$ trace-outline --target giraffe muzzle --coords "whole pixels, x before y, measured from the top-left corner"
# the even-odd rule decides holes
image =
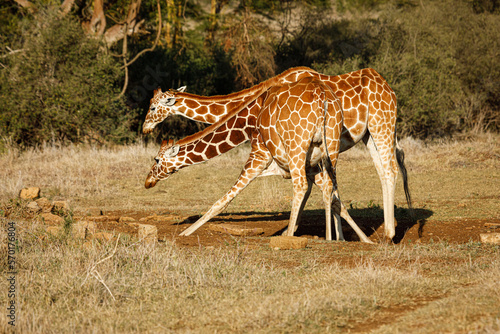
[[[147,177],[145,183],[145,188],[148,189],[154,187],[158,181],[157,179],[152,176],[152,173],[150,173]]]
[[[154,128],[154,125],[144,123],[143,128],[143,132],[144,134],[148,134],[152,132]]]

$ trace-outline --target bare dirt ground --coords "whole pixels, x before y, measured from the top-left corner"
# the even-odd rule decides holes
[[[287,227],[289,220],[289,213],[268,213],[250,212],[221,214],[200,228],[190,236],[181,238],[178,234],[197,220],[200,216],[183,216],[168,212],[156,213],[125,211],[110,211],[101,216],[85,217],[76,217],[80,219],[96,220],[99,229],[120,233],[136,234],[135,222],[146,223],[157,227],[159,240],[174,240],[177,245],[186,247],[215,246],[222,246],[230,242],[236,241],[250,245],[263,245],[269,243],[269,237],[279,235]],[[400,218],[397,225],[395,238],[393,240],[394,244],[423,243],[446,241],[452,243],[480,242],[480,233],[500,232],[500,219],[495,218],[487,219],[479,219],[465,218],[446,221],[437,221],[433,220],[428,222],[424,219],[418,219],[416,223],[409,218]],[[324,222],[324,213],[320,210],[304,211],[301,224],[294,235],[306,237],[312,240],[324,240],[325,231]],[[383,219],[379,218],[352,215],[353,218],[373,242],[383,242]],[[233,236],[226,233],[217,232],[210,229],[210,225],[223,223],[231,224],[247,228],[260,228],[265,232],[258,236],[248,237]],[[359,239],[351,228],[343,221],[343,232],[347,242],[354,242],[359,245]],[[136,221],[130,223],[119,222],[121,217],[130,217]],[[426,215],[426,210],[417,209],[418,218]],[[418,236],[421,229],[421,237]]]

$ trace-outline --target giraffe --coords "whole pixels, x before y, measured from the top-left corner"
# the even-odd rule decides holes
[[[276,158],[281,157],[285,151],[281,150],[279,155],[275,149],[270,151],[264,142],[264,138],[269,138],[268,131],[264,132],[260,131],[258,124],[263,125],[262,129],[269,129],[269,118],[259,118],[260,111],[263,103],[279,89],[285,92],[290,90],[291,101],[299,97],[304,100],[311,99],[308,84],[312,82],[313,78],[304,78],[298,83],[294,84],[290,87],[274,87],[249,105],[225,115],[222,119],[202,131],[181,140],[174,144],[164,141],[145,182],[145,188],[154,187],[158,181],[167,178],[178,170],[194,164],[200,163],[226,152],[250,139],[252,147],[250,155],[237,181],[229,191],[220,199],[196,222],[180,234],[186,236],[191,234],[210,219],[224,210],[230,202]],[[332,196],[337,195],[336,182],[332,171],[329,179],[325,169],[321,170],[318,165],[319,157],[317,150],[323,140],[316,132],[321,132],[322,128],[310,134],[317,141],[312,144],[312,139],[304,141],[302,156],[307,155],[309,160],[302,162],[301,182],[305,174],[307,178],[306,184],[309,192],[315,176],[321,175],[320,181],[331,180],[322,185],[326,216],[326,240],[332,240],[331,225],[331,212]],[[340,146],[340,133],[342,116],[340,106],[334,94],[330,92],[330,103],[336,102],[334,106],[338,112],[333,113],[336,118],[337,126],[329,126],[337,130],[336,140],[328,140]],[[343,205],[340,214],[351,226],[363,242],[373,243],[354,222]],[[288,235],[293,235],[296,222],[303,208],[303,201],[294,200],[291,216],[295,224],[287,229]],[[320,105],[318,101],[308,102],[309,110],[314,106],[316,112]],[[337,236],[341,235],[340,220],[335,219]],[[338,147],[331,146],[335,162],[338,154]],[[322,113],[314,125],[317,126],[325,118]],[[324,90],[320,81],[314,80],[312,87],[319,86]],[[297,105],[296,113],[309,112]],[[266,108],[273,113],[273,106]],[[283,163],[282,168],[287,168],[288,164]],[[291,177],[295,178],[295,168]],[[309,175],[306,175],[306,167]],[[315,98],[320,97],[316,94]]]
[[[340,152],[347,150],[360,141],[366,145],[374,163],[382,185],[384,212],[384,226],[386,239],[392,240],[395,234],[394,209],[394,196],[398,165],[403,177],[404,189],[408,205],[413,219],[411,201],[404,162],[404,153],[399,147],[395,136],[396,128],[396,95],[381,75],[371,68],[364,69],[336,76],[324,75],[306,67],[299,67],[290,69],[277,76],[267,80],[260,84],[243,91],[223,96],[204,97],[173,90],[164,93],[159,89],[155,91],[143,128],[144,133],[151,132],[156,124],[160,122],[170,115],[179,114],[196,121],[211,123],[215,122],[225,115],[235,104],[234,99],[239,107],[247,105],[260,93],[268,87],[296,81],[305,76],[312,76],[318,78],[331,88],[341,102],[344,119],[344,125],[341,138]],[[290,176],[273,162],[267,170],[262,172],[260,176],[277,174],[286,177]]]
[[[143,133],[147,134],[153,131],[154,127],[169,116],[176,115],[181,115],[196,121],[212,124],[220,119],[231,110],[244,106],[257,98],[258,96],[271,87],[282,82],[294,82],[305,76],[309,76],[312,69],[305,67],[297,67],[283,72],[283,73],[242,91],[226,95],[206,97],[202,96],[193,96],[192,94],[184,93],[186,86],[164,92],[159,88],[154,91],[154,95],[150,102],[150,106],[143,127]]]

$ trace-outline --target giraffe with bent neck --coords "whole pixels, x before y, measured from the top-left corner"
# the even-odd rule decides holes
[[[396,98],[394,93],[382,76],[372,69],[364,69],[337,76],[329,76],[320,74],[313,70],[306,67],[298,67],[286,71],[253,87],[243,91],[223,96],[203,97],[173,90],[167,92],[155,91],[143,128],[144,133],[151,132],[155,125],[170,115],[179,114],[199,122],[208,122],[217,121],[233,106],[244,106],[249,104],[266,89],[275,85],[294,82],[306,76],[312,76],[322,81],[331,88],[341,102],[344,120],[340,149],[341,153],[361,141],[366,145],[373,160],[382,185],[384,212],[384,222],[385,234],[388,239],[392,239],[395,234],[394,209],[394,196],[398,165],[403,173],[405,194],[410,208],[411,204],[403,158],[403,152],[398,148],[395,140],[396,106]],[[269,171],[264,171],[261,175],[268,175],[277,174],[289,176],[273,164]],[[224,109],[220,106],[229,106]]]
[[[339,151],[342,122],[342,112],[336,97],[327,86],[317,79],[306,77],[295,83],[273,87],[248,106],[230,113],[204,130],[181,140],[174,144],[164,141],[145,182],[145,188],[154,187],[159,180],[165,179],[182,168],[208,160],[233,148],[250,139],[252,147],[251,154],[235,185],[196,222],[180,234],[188,236],[210,219],[224,210],[230,202],[235,197],[273,161],[290,174],[294,185],[294,200],[287,234],[292,236],[314,179],[318,176],[322,186],[326,215],[326,239],[331,241],[331,207],[333,198],[339,201],[334,170]],[[340,203],[341,209],[340,214],[356,232],[362,241],[372,243],[350,217],[344,206]],[[335,219],[335,225],[338,237],[342,235],[339,219]],[[323,107],[331,106],[332,113],[325,113]],[[319,168],[319,161],[327,168]],[[299,126],[302,130],[300,134],[296,131]],[[300,105],[294,101],[301,101]]]

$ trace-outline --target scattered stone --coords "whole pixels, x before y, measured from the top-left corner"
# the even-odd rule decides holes
[[[493,229],[496,228],[500,228],[500,223],[484,223],[484,227],[488,227]]]
[[[82,246],[83,248],[87,250],[91,250],[93,246],[93,245],[92,241],[85,241]]]
[[[137,224],[138,230],[138,238],[142,240],[146,243],[156,243],[158,240],[158,236],[157,227],[153,225],[143,224]]]
[[[53,214],[51,213],[42,213],[41,216],[43,220],[45,223],[54,224],[64,224],[65,220],[61,217]]]
[[[143,217],[138,220],[141,222],[154,221],[156,222],[161,221],[176,220],[180,219],[180,217],[176,215],[161,215],[161,216],[154,214],[154,215]]]
[[[49,213],[52,211],[53,205],[46,197],[44,197],[37,199],[36,202],[40,208],[41,208],[44,213]]]
[[[52,212],[59,214],[65,215],[69,213],[70,211],[70,207],[68,201],[54,201],[53,204]]]
[[[40,188],[38,187],[31,187],[27,188],[23,188],[20,192],[19,197],[22,199],[35,199],[39,197],[40,193]]]
[[[48,226],[46,229],[47,232],[55,236],[59,235],[62,231],[63,230],[63,226]]]
[[[108,217],[106,216],[91,216],[84,218],[89,221],[98,222],[104,222],[108,220]]]
[[[119,218],[119,222],[121,223],[130,222],[134,222],[135,220],[134,218],[130,217],[123,216]]]
[[[500,233],[488,233],[486,234],[480,234],[480,236],[481,242],[485,243],[500,244]]]
[[[81,239],[87,239],[92,235],[95,233],[96,227],[94,222],[88,221],[76,221],[72,226],[72,233],[73,237]]]
[[[305,248],[307,245],[307,238],[302,237],[286,236],[275,236],[277,237],[272,237],[270,240],[270,247],[274,249],[278,248],[282,250],[287,249],[298,249]]]
[[[106,222],[113,221],[118,222],[118,221],[120,217],[116,216],[110,216],[105,215],[101,216],[91,216],[84,218],[89,221],[100,222]]]
[[[93,216],[100,216],[104,215],[104,212],[99,208],[91,208],[86,211],[86,215]]]
[[[248,228],[236,225],[226,224],[209,224],[209,229],[213,231],[231,234],[231,235],[242,236],[250,236],[259,235],[265,232],[262,228]]]
[[[27,210],[32,213],[36,214],[42,211],[42,208],[34,201],[32,201],[27,204]]]
[[[98,232],[93,235],[93,238],[102,241],[106,241],[106,242],[112,239],[113,238],[113,234],[108,232]]]

